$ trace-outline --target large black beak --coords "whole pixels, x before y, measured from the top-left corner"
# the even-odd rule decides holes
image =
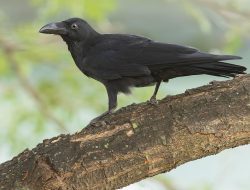
[[[44,26],[39,30],[40,33],[51,34],[62,35],[66,35],[67,33],[67,31],[63,22],[57,22],[55,23],[51,23]]]

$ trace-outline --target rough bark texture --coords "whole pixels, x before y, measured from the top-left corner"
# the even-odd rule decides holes
[[[145,103],[128,106],[107,117],[95,126],[88,126],[80,132],[73,135],[61,135],[51,139],[45,140],[34,149],[25,151],[7,162],[0,165],[0,189],[16,189],[25,188],[30,189],[57,190],[92,189],[90,190],[116,189],[138,181],[147,177],[168,171],[186,162],[217,153],[225,149],[250,143],[250,75],[245,75],[230,81],[219,82],[188,91],[180,95],[167,97],[160,101],[158,107]]]

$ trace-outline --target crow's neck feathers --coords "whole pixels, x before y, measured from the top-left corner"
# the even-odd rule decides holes
[[[100,34],[94,31],[94,32],[89,33],[87,37],[84,39],[78,41],[74,41],[70,39],[66,36],[62,36],[63,40],[65,41],[72,56],[76,65],[77,65],[80,70],[84,71],[83,65],[83,61],[84,59],[87,55],[92,46],[94,45],[96,40]]]

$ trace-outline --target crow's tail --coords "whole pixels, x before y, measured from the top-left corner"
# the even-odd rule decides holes
[[[223,62],[225,60],[241,59],[241,57],[229,55],[217,55],[215,59],[217,60],[215,62],[205,63],[195,64],[191,66],[197,71],[198,71],[202,73],[216,76],[227,77],[234,77],[238,74],[245,74],[246,68],[246,67],[229,63]]]

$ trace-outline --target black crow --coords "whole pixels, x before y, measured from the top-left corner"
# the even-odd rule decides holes
[[[117,94],[120,92],[128,94],[131,87],[142,87],[155,85],[155,90],[149,102],[156,103],[156,95],[161,82],[166,82],[170,79],[183,76],[196,75],[204,74],[223,77],[234,77],[238,74],[243,74],[246,69],[245,67],[224,62],[226,60],[241,59],[241,57],[230,55],[215,55],[201,52],[194,48],[173,44],[156,42],[147,38],[134,35],[120,34],[101,34],[97,32],[85,21],[79,18],[72,18],[59,22],[51,23],[42,27],[39,32],[47,34],[53,34],[60,35],[67,44],[70,52],[78,68],[86,75],[102,83],[106,88],[109,101],[109,107],[107,111],[97,118],[98,119],[103,116],[114,111],[117,106]]]

